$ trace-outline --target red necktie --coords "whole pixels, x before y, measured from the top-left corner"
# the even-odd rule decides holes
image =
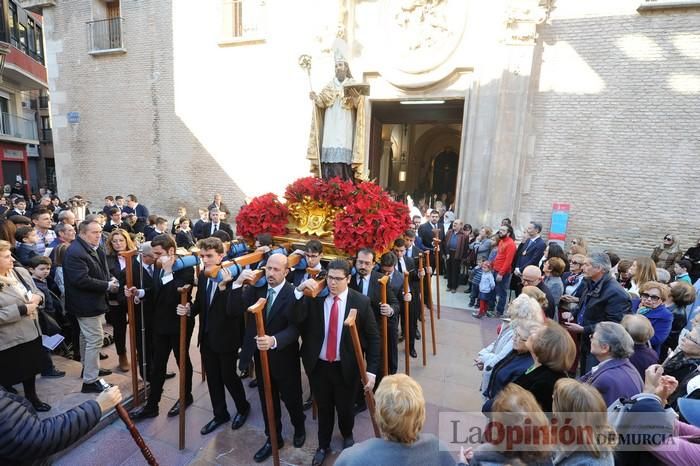
[[[328,332],[326,340],[326,359],[328,362],[332,362],[336,360],[337,338],[338,306],[339,297],[335,296],[331,309]]]

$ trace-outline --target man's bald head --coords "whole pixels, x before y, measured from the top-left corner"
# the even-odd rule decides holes
[[[531,265],[526,267],[522,272],[522,276],[521,280],[523,285],[536,286],[541,282],[542,278],[542,274],[539,268],[533,265]]]
[[[284,280],[288,272],[288,259],[284,254],[274,253],[268,259],[265,268],[266,278],[269,286],[273,288],[281,284]]]

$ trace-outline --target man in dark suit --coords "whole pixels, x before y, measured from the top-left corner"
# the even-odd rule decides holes
[[[136,342],[139,367],[142,378],[150,382],[150,375],[153,362],[153,347],[151,343],[153,339],[153,297],[152,293],[154,276],[156,272],[155,265],[155,258],[150,243],[146,243],[141,246],[140,266],[134,269],[134,282],[136,286],[125,288],[125,294],[127,298],[134,297],[136,324]],[[142,336],[142,328],[145,335],[145,348]],[[140,316],[142,316],[141,308],[143,308],[143,322]]]
[[[439,213],[437,210],[433,210],[430,214],[430,221],[423,224],[418,228],[417,234],[420,238],[425,250],[431,251],[431,257],[435,256],[432,254],[433,248],[434,229],[439,229],[439,239],[444,241],[444,230],[440,227],[439,220]]]
[[[375,265],[374,258],[374,252],[368,248],[363,248],[358,251],[355,262],[356,275],[351,278],[349,287],[368,297],[376,320],[377,326],[381,331],[382,316],[386,316],[388,321],[388,348],[382,348],[379,353],[383,355],[383,351],[388,351],[388,375],[396,373],[398,366],[398,338],[399,302],[394,294],[387,285],[387,304],[382,304],[381,299],[381,285],[378,281],[384,274],[373,270]],[[359,408],[364,408],[364,398],[362,395],[358,400]],[[377,385],[379,384],[383,375],[379,373],[377,377]]]
[[[203,224],[200,231],[201,238],[207,238],[213,235],[213,233],[219,230],[223,230],[228,234],[231,239],[235,238],[233,231],[230,225],[220,220],[220,211],[217,209],[213,209],[209,211],[210,221]]]
[[[523,240],[516,250],[515,259],[513,263],[513,273],[511,283],[511,288],[516,292],[516,296],[521,293],[523,285],[521,281],[522,274],[526,267],[530,265],[539,266],[539,262],[543,255],[546,247],[545,241],[541,238],[540,234],[542,229],[542,224],[535,222],[530,222],[526,229],[527,238]]]
[[[421,251],[415,244],[416,240],[416,232],[412,229],[407,229],[404,234],[404,239],[406,247],[406,252],[405,257],[412,259],[415,264],[418,260],[418,256]]]
[[[347,288],[351,278],[347,261],[341,259],[332,261],[328,266],[327,282],[329,291],[328,297],[301,298],[304,289],[314,289],[315,281],[307,280],[294,290],[298,301],[295,310],[295,318],[299,325],[302,337],[302,358],[306,372],[309,376],[318,409],[318,436],[319,446],[312,461],[312,466],[321,466],[329,452],[334,422],[334,411],[338,412],[338,425],[343,438],[343,449],[354,445],[352,430],[354,426],[353,404],[357,390],[360,385],[360,376],[349,329],[342,324],[352,308],[357,310],[356,326],[366,355],[368,381],[364,390],[372,390],[380,363],[379,336],[369,299],[357,292]]]
[[[425,269],[418,270],[416,262],[412,259],[405,256],[406,252],[406,242],[401,238],[394,241],[392,250],[396,258],[396,263],[395,267],[397,271],[402,276],[404,271],[409,271],[409,286],[411,298],[410,299],[411,303],[409,309],[409,346],[410,356],[416,359],[417,355],[415,349],[415,340],[420,339],[417,326],[418,319],[421,315],[420,282],[425,276]],[[400,319],[402,330],[402,336],[401,341],[405,338],[406,330],[403,323],[403,319]]]
[[[236,372],[236,362],[241,342],[242,315],[228,305],[231,283],[231,274],[225,268],[223,272],[225,277],[219,284],[207,276],[211,268],[220,264],[225,256],[223,243],[217,238],[206,238],[200,242],[200,257],[204,266],[199,276],[196,296],[193,304],[178,305],[177,309],[178,315],[199,316],[199,325],[198,342],[207,376],[207,384],[214,414],[214,418],[205,425],[200,431],[202,435],[208,434],[230,419],[225,397],[226,388],[234,400],[238,412],[234,418],[232,429],[237,430],[244,424],[250,410],[250,404],[247,400],[243,385]]]
[[[296,287],[309,278],[308,270],[311,269],[321,271],[322,270],[321,259],[321,255],[323,252],[323,245],[319,240],[313,239],[307,242],[304,248],[304,256],[306,259],[307,268],[296,268],[292,273],[288,275],[287,280],[291,282]]]
[[[139,232],[143,232],[148,222],[149,212],[147,208],[143,205],[138,203],[138,200],[136,196],[130,193],[126,198],[127,205],[122,209],[122,214],[134,214],[137,219],[134,229],[137,233]]]
[[[293,444],[295,448],[301,448],[306,440],[302,402],[301,371],[299,355],[299,330],[294,321],[294,310],[297,301],[294,292],[294,286],[285,280],[288,270],[287,256],[280,254],[271,254],[265,265],[266,286],[257,287],[243,284],[254,274],[253,270],[243,270],[233,285],[231,296],[231,307],[241,314],[261,298],[266,298],[267,302],[264,317],[266,334],[262,337],[257,337],[255,321],[250,314],[247,320],[243,351],[240,358],[248,360],[252,354],[255,359],[255,366],[260,368],[260,350],[267,350],[270,367],[271,388],[278,443],[279,448],[283,447],[280,399],[284,402],[294,429]],[[264,382],[263,377],[257,377],[257,385],[265,423],[266,442],[254,455],[255,462],[262,462],[272,454],[267,407],[265,401]]]
[[[126,231],[130,233],[134,233],[133,228],[126,221],[122,220],[121,211],[116,207],[111,207],[108,213],[108,219],[104,227],[103,231],[106,233],[111,233],[115,229],[121,229]]]
[[[131,416],[134,420],[154,417],[158,416],[158,406],[162,394],[168,360],[171,350],[179,364],[179,332],[179,317],[176,310],[180,300],[179,288],[188,284],[192,284],[194,280],[193,268],[186,268],[173,272],[173,266],[177,258],[175,253],[176,244],[173,238],[166,233],[155,237],[151,243],[152,251],[155,259],[160,266],[160,270],[156,270],[153,281],[153,288],[148,299],[152,299],[154,312],[153,351],[153,366],[151,372],[151,393],[147,404],[143,407],[132,411]],[[179,399],[168,412],[169,417],[177,416],[180,408],[184,409],[193,403],[191,388],[192,382],[192,367],[188,351],[186,351],[186,407],[179,407]],[[188,348],[193,329],[193,319],[189,318],[187,324],[186,347]]]
[[[66,309],[76,316],[84,342],[81,346],[81,360],[84,366],[82,393],[102,392],[104,388],[98,379],[102,375],[108,375],[109,371],[100,371],[99,366],[99,354],[103,341],[102,315],[107,311],[107,292],[117,292],[119,285],[117,279],[109,275],[104,250],[99,247],[102,230],[97,220],[82,222],[79,226],[79,237],[67,248],[63,263],[66,298]]]

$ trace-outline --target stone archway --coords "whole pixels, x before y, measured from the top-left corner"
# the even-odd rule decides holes
[[[430,125],[418,136],[411,151],[412,155],[408,172],[409,186],[414,186],[416,191],[424,193],[434,193],[436,186],[434,186],[435,178],[436,158],[444,152],[455,154],[453,176],[455,180],[451,186],[450,197],[454,199],[459,159],[461,132],[461,125],[443,124],[441,125]]]

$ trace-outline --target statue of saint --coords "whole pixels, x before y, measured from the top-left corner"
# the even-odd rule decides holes
[[[355,84],[347,61],[343,52],[337,47],[335,53],[335,77],[317,94],[311,90],[310,97],[313,103],[312,124],[307,156],[311,163],[312,172],[327,180],[337,176],[345,180],[361,179],[364,177],[365,127],[365,97],[355,88],[347,86]]]

